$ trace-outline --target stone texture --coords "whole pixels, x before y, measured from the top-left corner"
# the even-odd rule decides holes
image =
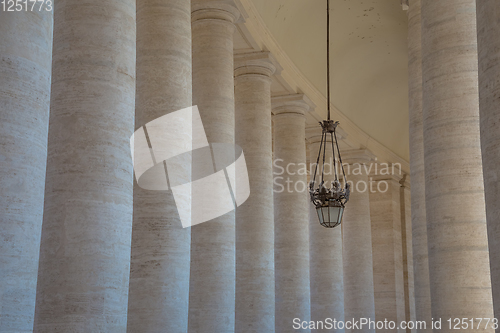
[[[134,182],[134,213],[127,331],[144,333],[161,332],[181,333],[187,332],[188,318],[191,228],[182,228],[172,191],[151,191],[142,189]],[[138,0],[137,5],[137,56],[136,129],[165,114],[191,106],[192,101],[191,48],[191,2],[184,0]]]
[[[405,320],[405,305],[403,263],[403,256],[401,224],[401,208],[399,176],[395,175],[385,176],[379,175],[373,177],[373,188],[370,192],[370,212],[372,227],[373,269],[375,304],[375,317],[377,321],[389,320],[398,323]],[[381,330],[377,329],[377,332],[394,332],[397,330]],[[405,330],[399,329],[399,333],[405,332]]]
[[[418,332],[431,332],[431,307],[429,277],[426,212],[425,201],[424,143],[422,121],[422,75],[421,0],[412,0],[409,2],[408,19],[409,92],[410,140],[410,169],[412,182],[411,191],[411,218],[413,250],[413,256],[415,287],[415,305],[416,319],[420,321],[425,320],[427,324],[426,329]]]
[[[209,142],[234,143],[234,91],[233,34],[235,29],[234,22],[239,14],[235,6],[227,3],[213,1],[193,0],[192,5],[192,46],[193,68],[193,104],[198,106],[207,137]],[[192,227],[192,236],[189,311],[189,332],[225,333],[234,332],[235,319],[235,216],[233,211],[210,221]]]
[[[350,199],[346,206],[342,223],[343,241],[343,264],[344,286],[344,310],[346,320],[364,318],[375,320],[374,286],[373,273],[372,242],[372,237],[370,211],[369,189],[364,191],[364,184],[369,184],[368,173],[362,168],[360,174],[353,172],[353,168],[364,163],[369,165],[374,157],[369,151],[363,150],[341,151],[343,162],[351,165],[350,169],[346,167],[348,182],[352,182]],[[365,332],[374,333],[375,329],[365,327],[361,330],[346,330],[346,332]],[[355,187],[359,184],[359,192]]]
[[[426,208],[432,312],[433,318],[492,318],[493,314],[487,237],[479,128],[476,17],[475,0],[422,0],[423,126],[424,136]],[[493,328],[481,326],[478,331],[493,332]],[[440,332],[452,332],[446,326]]]
[[[272,154],[271,107],[271,76],[276,70],[269,52],[235,55],[235,142],[244,150],[250,182],[250,196],[245,203],[236,209],[236,287],[235,332],[248,333],[273,332],[275,324],[274,317],[275,284],[274,279],[274,220]]]
[[[34,332],[126,332],[127,305],[130,265],[133,187],[133,171],[129,141],[134,129],[135,73],[135,0],[87,1],[69,0],[55,3],[52,86],[44,215],[41,241]]]
[[[403,175],[403,179],[401,179],[400,196],[401,220],[402,248],[403,265],[404,287],[405,321],[416,321],[415,302],[415,293],[413,253],[413,245],[411,210],[411,195],[410,182],[407,175]],[[407,328],[406,333],[414,333],[418,330]],[[431,326],[430,321],[427,325]]]
[[[318,216],[314,205],[309,201],[309,240],[311,304],[311,321],[323,321],[327,318],[333,318],[339,321],[344,321],[344,296],[343,273],[342,246],[342,227],[338,226],[332,229],[327,229],[320,225]],[[309,164],[316,164],[321,141],[322,128],[318,124],[312,133],[309,131],[307,139],[309,144]],[[335,180],[333,165],[332,142],[328,137],[325,153],[325,170],[324,179],[327,187],[331,187],[331,182]],[[316,186],[321,182],[320,177],[323,163],[320,158],[316,179]],[[317,329],[315,332],[344,332],[344,329],[340,330]],[[315,170],[313,166],[310,170]]]
[[[299,163],[306,164],[305,137],[305,113],[309,108],[302,95],[291,95],[273,98],[274,150],[275,165],[285,167],[285,171],[275,167],[274,173],[275,181],[283,186],[274,185],[275,262],[276,292],[275,304],[276,318],[275,333],[290,333],[293,329],[293,319],[298,318],[304,322],[310,319],[309,244],[308,224],[309,226],[307,182],[306,174],[298,174]],[[310,329],[300,329],[296,332],[310,332]],[[286,168],[289,164],[290,168],[287,172]]]
[[[41,227],[42,221],[45,180],[50,91],[52,47],[52,11],[44,11],[38,12],[0,12],[0,112],[0,279],[0,332],[32,332],[33,326]]]
[[[479,98],[482,157],[488,231],[490,263],[492,279],[493,301],[496,318],[500,318],[500,282],[498,278],[500,271],[500,190],[499,182],[500,172],[498,167],[500,163],[500,132],[498,128],[500,121],[499,105],[498,98],[500,90],[498,79],[500,72],[500,42],[498,38],[500,31],[500,23],[498,19],[500,8],[499,1],[477,0],[477,23],[479,66]]]

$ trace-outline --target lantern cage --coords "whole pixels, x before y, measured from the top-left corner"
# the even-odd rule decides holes
[[[332,120],[326,120],[321,123],[322,129],[322,136],[314,173],[309,185],[309,190],[311,201],[315,205],[320,224],[324,227],[329,228],[333,228],[341,224],[345,206],[345,203],[349,200],[350,190],[350,185],[347,181],[340,154],[336,133],[336,129],[339,123]],[[326,186],[324,178],[324,168],[328,143],[328,137],[330,137],[331,147],[333,155],[333,166],[335,178],[330,187]],[[343,184],[341,184],[337,170],[336,156],[338,156],[340,167],[342,172]],[[321,174],[318,174],[319,163],[322,159]]]

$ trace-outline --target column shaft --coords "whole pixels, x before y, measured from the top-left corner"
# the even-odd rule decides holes
[[[410,166],[411,186],[411,216],[415,289],[415,311],[417,320],[426,322],[426,328],[418,332],[431,332],[431,307],[428,258],[427,235],[427,228],[425,199],[424,145],[422,115],[422,49],[421,28],[422,24],[421,17],[421,0],[413,0],[409,1],[408,18],[409,91]]]
[[[500,273],[500,223],[499,219],[500,213],[500,188],[499,184],[500,176],[499,166],[500,162],[500,133],[498,126],[500,119],[498,98],[500,90],[498,79],[500,72],[500,59],[499,54],[500,42],[498,38],[500,27],[498,16],[500,9],[498,1],[477,0],[478,47],[479,63],[479,93],[482,158],[483,165],[486,209],[488,228],[489,250],[490,259],[495,317],[500,319],[500,281],[498,277]]]
[[[402,243],[403,268],[404,280],[404,293],[405,315],[406,321],[416,321],[415,304],[414,273],[413,258],[413,248],[412,244],[413,240],[412,232],[411,209],[411,199],[409,182],[406,176],[400,181],[401,186],[400,189],[401,225]],[[416,329],[407,328],[406,333],[416,332]]]
[[[338,226],[332,229],[326,229],[320,225],[318,216],[314,205],[309,201],[309,244],[310,266],[311,310],[311,321],[323,321],[327,318],[333,318],[339,321],[344,321],[344,294],[343,275],[342,246],[342,227]],[[331,187],[331,182],[335,180],[333,162],[331,139],[328,139],[325,151],[325,174],[324,178],[326,187]],[[319,153],[321,138],[321,128],[318,124],[316,129],[320,134],[308,139],[309,147],[310,164],[315,164]],[[344,329],[318,329],[314,332],[344,332]],[[320,182],[319,177],[321,173],[323,163],[321,159],[318,164],[318,172],[316,184]],[[314,165],[310,170],[314,173]]]
[[[234,87],[233,44],[234,22],[239,14],[234,6],[220,2],[196,0],[192,2],[193,104],[198,106],[207,137],[209,142],[222,143],[234,143]],[[225,333],[234,332],[235,308],[235,216],[233,211],[210,221],[194,226],[192,230],[189,312],[189,332]]]
[[[405,320],[405,308],[403,262],[401,223],[400,183],[394,178],[374,179],[370,193],[370,211],[372,227],[373,267],[375,302],[375,313],[377,321],[389,320],[398,323]],[[377,329],[377,332],[393,332],[394,330]],[[406,332],[400,328],[399,333]]]
[[[299,172],[300,162],[305,166],[306,159],[305,142],[305,121],[304,112],[308,111],[308,106],[302,101],[282,102],[280,106],[274,108],[274,143],[275,165],[286,169],[275,168],[274,208],[275,222],[275,263],[276,291],[276,333],[288,333],[293,330],[293,318],[298,318],[303,321],[310,321],[309,244],[308,225],[309,218],[307,188],[307,180],[305,172]],[[296,332],[310,332],[310,329],[300,329]]]
[[[374,286],[373,273],[372,242],[369,191],[363,188],[368,184],[368,176],[363,167],[360,172],[353,173],[353,168],[364,163],[370,163],[371,157],[363,151],[353,151],[352,153],[342,152],[343,162],[348,163],[350,167],[346,166],[348,181],[352,183],[350,199],[346,204],[342,225],[343,237],[343,262],[345,319],[349,320],[363,318],[375,320]],[[375,328],[364,327],[359,332],[375,333]],[[358,330],[346,330],[346,332],[353,332]]]
[[[34,332],[126,332],[127,304],[130,264],[133,187],[133,171],[129,141],[134,128],[135,74],[135,0],[87,1],[70,0],[54,3],[54,40],[51,105],[44,215],[41,243]]]
[[[44,7],[43,11],[27,12],[0,12],[0,177],[0,332],[32,332],[33,324],[43,208],[45,180],[50,91],[52,44],[52,11],[47,11]]]
[[[271,81],[270,76],[276,70],[272,64],[264,59],[251,60],[252,54],[236,56],[235,73],[235,123],[236,143],[244,150],[250,182],[250,196],[244,204],[236,209],[236,305],[235,332],[242,333],[274,332],[274,221],[273,198],[272,149],[271,113]],[[263,57],[267,57],[266,53],[261,55]]]
[[[174,333],[186,333],[188,325],[189,281],[190,265],[190,228],[182,228],[175,202],[171,191],[153,191],[142,189],[134,182],[134,213],[127,331],[132,332],[148,333],[164,331]],[[192,101],[191,76],[191,1],[181,0],[138,0],[137,5],[137,70],[136,109],[136,129],[161,116],[191,106]]]
[[[422,0],[423,125],[425,164],[425,188],[432,312],[433,318],[492,318],[493,316],[482,169],[479,129],[476,16],[474,0],[446,0],[440,1]],[[493,332],[491,326],[482,325],[477,331]],[[443,327],[442,332],[452,332],[448,327]]]

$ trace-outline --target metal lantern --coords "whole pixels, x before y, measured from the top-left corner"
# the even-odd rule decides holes
[[[315,205],[320,224],[327,228],[333,228],[341,224],[342,218],[344,212],[345,204],[349,199],[350,191],[350,186],[347,182],[342,162],[336,134],[336,129],[339,123],[330,119],[330,64],[329,53],[330,49],[329,36],[329,0],[327,0],[327,74],[328,118],[320,123],[322,130],[322,136],[314,173],[309,186],[309,191],[312,203]],[[328,136],[330,138],[335,174],[335,178],[330,187],[326,187],[324,179],[324,167],[326,152],[328,142]],[[338,156],[339,163],[342,171],[343,179],[339,179],[336,162],[336,156]],[[321,176],[318,173],[319,163],[322,159]],[[318,180],[315,179],[318,175]],[[336,147],[337,153],[335,152]]]
[[[325,227],[329,228],[333,228],[341,224],[345,203],[349,200],[350,190],[350,185],[347,181],[340,154],[336,133],[336,129],[339,123],[331,120],[326,120],[321,123],[322,129],[322,136],[314,173],[309,186],[309,191],[312,203],[315,205],[320,224]],[[326,186],[324,178],[324,166],[327,149],[331,149],[333,156],[333,168],[335,171],[335,178],[329,187]],[[342,171],[343,179],[339,179],[337,168],[336,155],[338,156],[339,164]],[[319,163],[322,159],[321,174],[318,175]],[[327,148],[328,144],[328,136],[331,140],[331,147]]]

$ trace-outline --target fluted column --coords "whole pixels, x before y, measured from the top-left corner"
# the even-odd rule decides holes
[[[408,53],[409,61],[408,65],[409,71],[409,113],[410,121],[409,125],[410,135],[410,173],[412,181],[411,192],[411,215],[415,293],[415,305],[416,319],[420,321],[426,321],[426,328],[418,332],[431,332],[431,307],[428,258],[427,235],[427,227],[425,201],[424,145],[422,120],[422,73],[421,0],[410,0],[408,11]]]
[[[209,142],[234,144],[235,135],[234,130],[234,85],[233,46],[234,22],[240,14],[233,5],[216,1],[192,0],[192,45],[193,67],[193,104],[198,106],[206,134]],[[192,235],[189,308],[189,332],[225,333],[234,332],[235,314],[235,216],[233,211],[207,222],[192,227]]]
[[[477,51],[475,0],[422,0],[423,123],[425,166],[425,188],[432,312],[433,318],[493,318],[489,262],[479,130]],[[486,329],[481,324],[479,331],[493,332],[491,325]],[[452,332],[448,327],[443,327],[442,332]]]
[[[0,332],[31,332],[33,327],[36,287],[44,195],[50,91],[52,39],[52,11],[43,7],[43,11],[25,12],[0,12],[0,178]]]
[[[402,235],[401,226],[400,175],[375,175],[370,183],[370,212],[372,227],[373,267],[375,303],[375,316],[377,321],[384,321],[385,319],[399,323],[406,320],[405,310]],[[394,332],[397,330],[383,329],[376,332]],[[399,333],[406,332],[400,328]]]
[[[34,332],[126,332],[127,303],[130,263],[133,187],[133,171],[129,141],[134,129],[135,73],[135,0],[88,1],[69,0],[54,3],[54,39],[51,105],[44,215],[41,243]]]
[[[172,191],[153,191],[142,189],[134,181],[134,213],[127,331],[144,333],[163,332],[180,333],[187,332],[188,322],[188,314],[191,228],[182,228]],[[138,0],[137,5],[137,74],[136,105],[136,129],[166,114],[191,106],[192,101],[191,94],[191,5],[189,0]]]
[[[498,167],[500,163],[500,132],[497,127],[500,122],[499,103],[498,99],[500,86],[497,80],[500,74],[500,42],[498,37],[500,32],[500,23],[497,18],[500,8],[498,1],[477,0],[477,16],[479,67],[479,95],[482,156],[488,232],[490,263],[492,279],[493,301],[496,318],[500,318],[500,273],[500,190],[499,182],[500,178],[500,171]]]
[[[342,241],[342,230],[340,226],[330,229],[326,229],[320,225],[317,213],[314,205],[309,201],[309,239],[311,306],[311,321],[323,321],[327,318],[333,318],[339,321],[344,321],[344,291],[343,280]],[[311,177],[314,175],[314,166],[316,163],[320,147],[322,130],[318,124],[314,129],[309,129],[308,132],[309,163],[313,165],[310,169],[313,173]],[[325,151],[325,156],[324,179],[326,187],[330,187],[335,178],[331,139],[327,137],[327,143]],[[320,159],[318,166],[316,185],[320,182],[320,177],[323,164]],[[317,329],[316,332],[344,332],[344,329]]]
[[[244,150],[250,182],[250,196],[244,204],[236,209],[236,299],[235,332],[242,333],[274,331],[274,228],[272,156],[271,105],[271,76],[276,70],[269,52],[235,55],[235,142]]]
[[[373,154],[366,150],[341,151],[343,163],[349,164],[344,167],[349,181],[352,185],[350,198],[346,205],[342,224],[343,238],[344,311],[346,320],[365,318],[375,321],[374,285],[373,274],[372,243],[372,237],[370,211],[369,189],[364,187],[369,185],[368,174],[362,164],[366,164],[368,169],[374,158]],[[346,330],[346,332],[367,332],[374,333],[375,329],[365,326],[360,330]],[[354,172],[353,168],[358,168],[359,172]]]
[[[273,98],[273,105],[275,172],[274,202],[275,236],[276,320],[276,333],[288,333],[293,330],[293,321],[295,317],[303,321],[310,320],[309,242],[308,227],[309,215],[306,173],[299,171],[301,162],[304,166],[306,162],[305,139],[305,113],[309,108],[308,104],[303,100],[303,95],[290,95]],[[300,329],[296,332],[310,332],[310,329]]]

